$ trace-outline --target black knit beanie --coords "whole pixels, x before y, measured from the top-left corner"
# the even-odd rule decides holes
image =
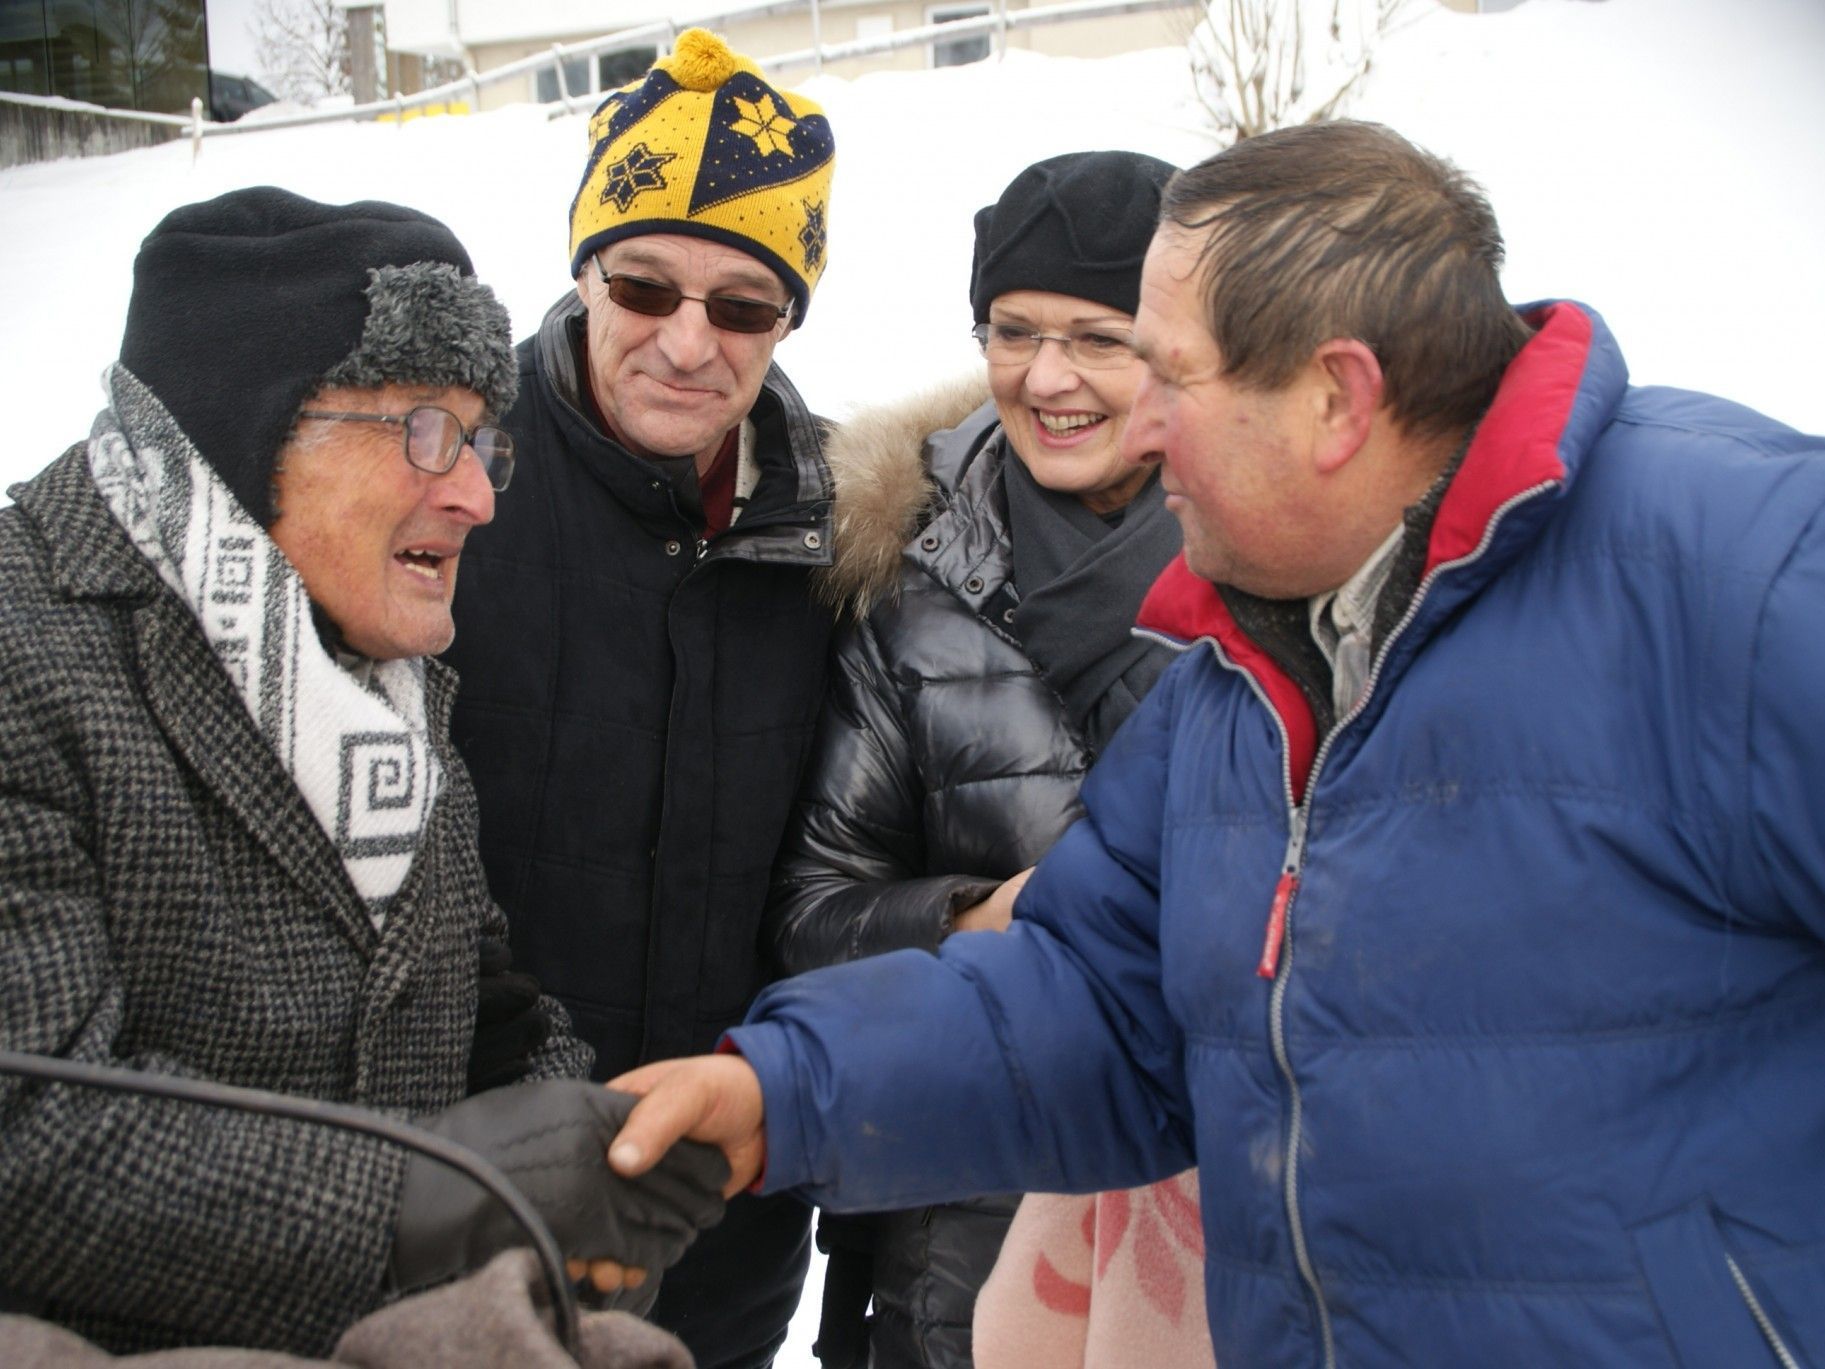
[[[272,523],[271,469],[304,401],[328,384],[372,389],[390,383],[470,387],[496,415],[510,407],[518,384],[508,316],[489,289],[476,281],[468,254],[443,223],[416,210],[377,201],[328,206],[274,187],[256,187],[174,210],[142,242],[119,361],[159,399],[242,505],[264,527]]]
[[[1177,169],[1160,159],[1124,150],[1069,153],[1036,163],[1018,174],[994,204],[977,211],[970,293],[976,323],[986,322],[993,299],[1016,290],[1038,290],[1087,299],[1131,315],[1137,311],[1142,262],[1158,222],[1162,188]]]

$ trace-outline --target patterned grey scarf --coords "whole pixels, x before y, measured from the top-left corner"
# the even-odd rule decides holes
[[[442,777],[427,731],[423,660],[358,661],[353,670],[340,666],[320,642],[304,583],[278,547],[232,495],[152,392],[118,363],[103,376],[111,404],[96,419],[88,450],[91,473],[108,508],[167,585],[191,608],[254,721],[332,842],[377,931],[421,843]]]

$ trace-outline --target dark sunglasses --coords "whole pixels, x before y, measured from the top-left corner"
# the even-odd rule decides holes
[[[404,415],[302,410],[298,417],[313,420],[370,422],[402,426],[405,458],[413,467],[438,476],[452,470],[465,444],[473,449],[493,490],[504,491],[510,482],[514,465],[514,443],[510,434],[498,427],[484,424],[470,431],[451,412],[436,406],[417,406]]]
[[[708,321],[718,329],[743,334],[759,334],[771,331],[791,310],[791,306],[731,296],[691,296],[669,285],[632,275],[607,273],[597,258],[597,268],[611,300],[620,307],[645,316],[664,317],[673,314],[684,300],[694,300],[703,304]]]

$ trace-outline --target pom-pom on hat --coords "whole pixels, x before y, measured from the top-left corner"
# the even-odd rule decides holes
[[[467,252],[444,224],[416,210],[373,200],[331,207],[273,187],[254,187],[174,210],[144,239],[138,256],[119,362],[158,398],[249,514],[265,527],[273,521],[271,479],[274,463],[305,400],[327,385],[374,388],[391,383],[470,388],[498,415],[511,406],[518,386],[508,312],[476,278]]]
[[[700,236],[744,251],[772,269],[792,293],[794,327],[802,323],[813,291],[825,268],[829,197],[834,164],[834,137],[820,106],[801,95],[769,86],[754,62],[731,51],[722,39],[700,28],[681,33],[671,55],[656,62],[643,79],[609,94],[589,121],[590,149],[586,169],[571,208],[571,275],[576,277],[594,252],[622,238],[645,233],[675,233]]]
[[[1142,263],[1159,219],[1161,191],[1177,168],[1157,158],[1124,150],[1069,153],[1035,163],[1015,176],[996,203],[977,211],[970,291],[975,322],[986,322],[992,300],[1014,290],[1038,290],[1090,300],[1132,316],[1137,310]]]

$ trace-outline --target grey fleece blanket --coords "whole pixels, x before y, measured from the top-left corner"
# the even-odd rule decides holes
[[[190,1348],[116,1357],[64,1328],[28,1317],[0,1315],[0,1363],[15,1369],[84,1369],[121,1363],[141,1369],[287,1369],[326,1364],[374,1369],[417,1369],[434,1364],[442,1369],[564,1369],[572,1363],[550,1330],[544,1308],[545,1292],[535,1259],[528,1250],[503,1252],[475,1275],[392,1304],[354,1324],[340,1339],[330,1360],[305,1359],[279,1353],[231,1348]],[[693,1360],[683,1344],[668,1333],[625,1312],[586,1313],[580,1326],[583,1369],[693,1369]]]

